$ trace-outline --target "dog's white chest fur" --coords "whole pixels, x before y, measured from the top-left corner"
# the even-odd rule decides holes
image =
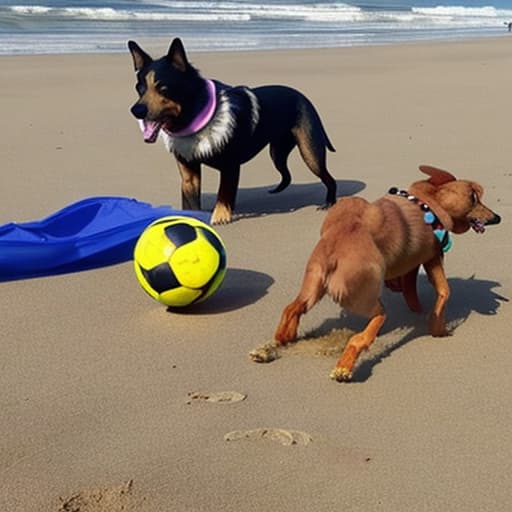
[[[192,161],[196,160],[200,161],[211,158],[222,151],[226,145],[231,139],[235,131],[237,122],[235,114],[236,105],[233,105],[229,97],[225,91],[221,91],[219,95],[217,109],[211,121],[201,130],[197,133],[188,136],[180,137],[174,137],[163,130],[160,131],[160,135],[168,151],[172,152],[177,155],[188,161]],[[251,108],[251,125],[253,132],[259,120],[259,104],[257,99],[253,92],[247,88],[243,89],[249,99]]]

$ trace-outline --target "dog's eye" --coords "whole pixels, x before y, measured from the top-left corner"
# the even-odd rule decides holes
[[[472,191],[471,198],[473,207],[474,206],[479,202],[479,199],[477,193],[474,191]]]
[[[159,85],[158,88],[158,92],[163,95],[165,95],[168,91],[168,87],[165,85]]]

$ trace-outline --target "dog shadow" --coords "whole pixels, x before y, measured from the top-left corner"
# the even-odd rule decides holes
[[[321,183],[295,184],[291,183],[283,192],[273,194],[268,192],[273,188],[272,186],[245,188],[238,189],[235,221],[241,218],[255,218],[264,215],[286,213],[298,210],[316,204],[320,206],[324,204],[326,191],[325,186]],[[355,180],[337,180],[338,197],[350,196],[361,192],[366,186],[363,182]],[[205,209],[212,210],[216,199],[216,193],[204,193],[203,200]]]
[[[223,281],[220,287],[215,293],[214,299],[196,304],[189,308],[179,308],[180,314],[198,315],[205,314],[211,315],[223,313],[240,309],[256,302],[268,293],[268,290],[274,282],[273,278],[267,274],[255,271],[235,268],[228,268]],[[178,309],[169,307],[167,311],[173,313]]]
[[[418,294],[423,305],[424,313],[417,314],[409,310],[401,294],[390,291],[386,289],[383,294],[383,302],[388,314],[387,319],[376,341],[371,347],[370,354],[356,366],[352,380],[353,383],[363,383],[371,377],[375,366],[383,361],[395,351],[422,336],[428,336],[428,315],[433,306],[435,299],[435,294],[425,275],[420,275],[418,279]],[[510,300],[493,290],[501,286],[500,282],[477,279],[473,276],[467,279],[459,278],[448,278],[451,294],[446,311],[447,329],[452,332],[467,320],[470,314],[474,312],[482,315],[495,315],[503,302]],[[346,327],[354,331],[360,331],[366,324],[366,320],[351,316],[341,319],[344,325],[340,326],[340,319],[328,319],[315,331],[319,334],[328,332],[335,328]],[[395,331],[404,333],[398,340],[379,347],[379,338],[384,335]]]

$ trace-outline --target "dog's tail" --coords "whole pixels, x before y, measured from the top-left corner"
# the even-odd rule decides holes
[[[328,150],[332,152],[336,152],[336,150],[332,143],[331,142],[323,126],[322,126],[324,133],[325,143]]]
[[[308,104],[310,109],[310,117],[313,119],[322,135],[323,141],[327,149],[332,152],[335,152],[336,150],[328,136],[325,128],[318,112],[312,103],[306,98]]]
[[[319,113],[314,105],[308,98],[298,91],[294,91],[297,96],[297,103],[298,115],[296,121],[295,130],[303,135],[303,137],[313,144],[317,153],[320,151],[323,153],[325,148],[332,152],[336,151],[334,146],[328,136]],[[301,143],[297,140],[299,147]],[[324,146],[320,150],[320,145]]]

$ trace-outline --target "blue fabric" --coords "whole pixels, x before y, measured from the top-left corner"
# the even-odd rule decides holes
[[[91,197],[72,204],[39,221],[20,223],[10,223],[0,226],[0,281],[4,281],[84,270],[123,262],[132,259],[134,246],[141,233],[150,223],[159,218],[170,215],[191,216],[209,224],[210,214],[205,212],[176,210],[168,206],[155,207],[148,203],[140,202],[134,199],[121,197]]]

